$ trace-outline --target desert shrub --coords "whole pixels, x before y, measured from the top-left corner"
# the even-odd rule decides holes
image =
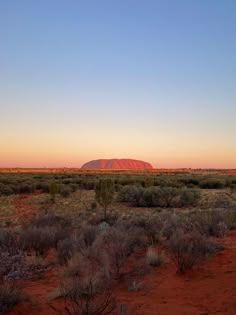
[[[94,202],[91,202],[91,210],[96,210],[97,209],[97,205],[96,201],[92,201]]]
[[[85,269],[86,271],[87,265],[88,264],[90,264],[90,262],[87,256],[84,256],[80,253],[75,253],[68,261],[68,263],[66,268],[64,271],[64,275],[68,277],[77,277],[81,276],[81,273],[82,275]]]
[[[112,203],[114,196],[114,184],[112,180],[108,178],[109,179],[104,179],[100,180],[96,187],[95,194],[96,201],[103,207],[104,211],[104,220],[108,219],[107,218],[107,212],[108,206]]]
[[[201,195],[199,191],[195,190],[186,189],[181,192],[180,199],[180,203],[182,207],[190,206],[195,205],[197,204],[201,197]]]
[[[25,250],[30,250],[35,251],[36,256],[45,256],[50,248],[52,248],[54,244],[54,232],[52,228],[46,227],[45,228],[33,226],[29,227],[22,233],[21,238],[22,248]]]
[[[72,192],[72,191],[70,187],[65,185],[61,185],[60,188],[60,195],[64,197],[68,197]]]
[[[14,191],[10,186],[0,183],[0,195],[4,195],[8,196],[9,195],[14,194]]]
[[[69,246],[73,247],[73,253],[79,252],[80,253],[83,255],[87,255],[85,254],[89,251],[88,250],[93,244],[99,232],[99,227],[90,225],[85,225],[81,227],[77,234],[72,237],[71,240],[71,245]]]
[[[15,255],[18,251],[18,244],[16,236],[10,231],[2,229],[0,229],[0,251],[3,252],[7,251],[8,252],[13,255],[14,253]]]
[[[150,241],[146,231],[142,228],[135,227],[128,229],[125,232],[127,235],[128,240],[129,254],[131,254],[137,249],[142,248],[146,246],[150,243]]]
[[[18,279],[24,276],[24,257],[23,253],[19,248],[18,243],[15,236],[12,232],[1,229],[0,230],[0,278],[9,279]]]
[[[224,179],[210,178],[206,179],[204,179],[199,183],[199,187],[205,189],[220,189],[225,187],[226,185],[226,183]]]
[[[71,183],[69,186],[71,191],[74,192],[76,192],[79,188],[79,186],[75,183]]]
[[[42,221],[40,221],[40,224],[32,224],[26,227],[22,233],[20,240],[23,250],[33,250],[37,256],[45,256],[50,248],[56,248],[59,241],[67,238],[69,231],[62,225],[58,224],[54,226],[46,225],[42,227]]]
[[[96,226],[86,225],[81,228],[80,233],[78,240],[81,245],[87,247],[91,246],[95,240],[97,236],[98,232],[98,228]]]
[[[82,187],[87,190],[92,190],[96,189],[97,181],[89,180],[84,181],[82,183]]]
[[[176,205],[176,203],[175,202],[180,193],[180,190],[174,187],[164,187],[162,188],[161,188],[159,193],[160,197],[160,206],[165,207],[172,207]]]
[[[65,284],[62,288],[63,295],[66,297],[65,302],[65,314],[72,315],[105,315],[114,314],[114,312],[117,307],[116,299],[109,290],[102,288],[101,284],[102,280],[99,279],[99,274],[95,276],[89,276],[86,278],[73,280],[70,284]],[[59,314],[64,314],[60,312]]]
[[[175,205],[174,202],[177,197],[178,197],[179,193],[179,192],[176,188],[170,187],[150,187],[146,189],[145,189],[142,197],[139,201],[139,205],[141,206],[154,207],[171,207]]]
[[[62,228],[66,228],[70,226],[71,225],[71,221],[67,218],[57,215],[52,212],[47,212],[49,213],[41,213],[33,217],[29,223],[29,225],[38,227],[53,226],[61,226]]]
[[[49,192],[51,197],[51,201],[54,202],[55,202],[56,194],[58,194],[59,190],[59,187],[57,182],[55,181],[53,181],[49,183]]]
[[[156,249],[152,247],[150,247],[147,249],[146,256],[146,260],[148,264],[152,266],[157,267],[161,266],[165,261],[165,258],[163,252],[161,252]]]
[[[161,222],[159,217],[152,218],[148,217],[140,216],[141,217],[136,217],[128,221],[123,222],[123,224],[126,228],[129,233],[129,230],[131,235],[132,235],[132,231],[138,234],[135,237],[137,241],[138,237],[143,241],[141,242],[146,245],[149,244],[147,243],[152,244],[157,243],[160,239],[160,235],[162,227],[162,222]]]
[[[128,218],[118,220],[115,226],[121,229],[124,228],[132,235],[132,231],[134,236],[138,241],[138,235],[142,244],[152,244],[157,243],[160,239],[163,223],[160,216],[151,217],[142,215],[138,216],[135,215],[135,216],[129,219],[126,219]],[[134,234],[137,233],[136,235]]]
[[[148,187],[142,191],[140,190],[139,198],[137,198],[137,205],[143,207],[141,206],[146,207],[158,206],[158,197],[159,188],[155,187]]]
[[[118,195],[118,199],[122,202],[129,202],[136,206],[145,207],[163,207],[167,208],[172,207],[183,207],[191,205],[196,205],[198,200],[200,199],[200,193],[195,190],[182,189],[174,187],[151,187],[145,188],[133,186],[124,186],[120,191]]]
[[[49,184],[47,182],[41,181],[37,181],[35,184],[35,189],[37,190],[41,190],[42,192],[49,193]]]
[[[21,302],[25,299],[21,291],[14,286],[12,285],[8,285],[2,284],[4,285],[0,285],[0,314],[2,314],[6,313],[9,309],[15,305],[19,304]]]
[[[21,193],[31,193],[33,192],[35,188],[33,184],[21,183],[23,184],[19,184],[17,190],[18,188],[18,192]]]
[[[112,227],[103,232],[97,239],[92,246],[105,252],[106,256],[108,259],[108,263],[110,266],[110,270],[113,274],[115,278],[119,278],[121,275],[121,268],[123,267],[124,263],[129,255],[133,252],[136,246],[136,243],[133,238],[130,237],[128,231],[118,229],[114,227]]]
[[[223,211],[213,210],[209,211],[205,210],[206,211],[201,211],[198,213],[194,215],[192,219],[197,229],[203,234],[207,236],[223,237],[227,232],[228,228],[225,222],[224,213]]]
[[[168,248],[171,255],[176,265],[178,272],[183,273],[188,270],[201,261],[208,255],[218,250],[218,246],[215,244],[209,241],[204,237],[197,232],[193,232],[188,234],[184,234],[180,229],[173,234],[168,243]]]
[[[126,186],[120,191],[119,196],[120,201],[132,202],[135,205],[143,207],[168,207],[173,206],[173,201],[178,195],[178,190],[174,188],[170,187],[162,187],[164,188],[156,187],[151,187],[145,188],[133,186]]]
[[[111,283],[110,272],[107,272],[104,263],[97,263],[96,259],[101,253],[101,248],[96,247],[94,252],[89,252],[85,255],[78,253],[70,259],[64,274],[71,278],[62,284],[61,291],[66,298],[66,308],[67,314],[94,314],[115,314],[113,312],[116,306],[115,300],[109,289]]]
[[[230,230],[236,229],[236,211],[234,210],[226,210],[224,213],[224,222],[226,225],[229,231]]]
[[[163,223],[162,234],[167,240],[171,238],[174,233],[178,230],[181,229],[184,231],[186,231],[187,227],[191,227],[186,217],[185,217],[180,214],[173,213],[175,214],[166,214],[163,216],[162,217]]]
[[[152,177],[148,176],[147,176],[144,181],[144,185],[143,185],[145,188],[154,186],[154,179]]]
[[[140,187],[134,186],[129,185],[127,186],[123,186],[119,192],[118,195],[118,199],[122,202],[130,202],[136,204],[140,197],[141,193],[144,190]]]
[[[69,237],[58,241],[57,246],[57,254],[58,260],[60,264],[65,264],[67,263],[69,259],[71,259],[75,251],[76,246],[75,241],[73,237]]]
[[[24,256],[22,252],[20,251],[14,254],[11,254],[7,251],[1,251],[0,254],[0,262],[1,260],[0,269],[0,279],[11,280],[15,280],[24,277],[25,273]]]
[[[188,178],[181,178],[180,181],[185,185],[190,188],[194,187],[199,185],[200,179],[198,178],[190,178],[186,177]]]

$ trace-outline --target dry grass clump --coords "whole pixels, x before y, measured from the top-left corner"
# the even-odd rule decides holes
[[[36,256],[45,256],[48,252],[50,248],[56,248],[59,241],[66,239],[70,233],[71,228],[68,221],[62,217],[54,215],[53,213],[44,213],[46,214],[41,214],[31,219],[31,220],[24,228],[21,235],[20,240],[21,245],[24,250],[29,250],[34,251]]]
[[[213,210],[203,210],[205,211],[200,211],[194,215],[193,220],[192,220],[194,223],[196,227],[200,232],[208,237],[210,236],[217,237],[222,237],[226,234],[230,227],[231,222],[227,222],[227,212],[225,211]]]
[[[168,247],[170,255],[171,255],[179,273],[183,273],[192,268],[197,264],[203,260],[206,256],[215,252],[221,249],[218,245],[210,241],[205,237],[198,232],[193,232],[188,234],[184,234],[183,230],[177,230],[172,236],[168,242]]]
[[[162,265],[166,261],[164,253],[152,247],[150,247],[147,249],[146,256],[146,260],[149,265],[154,267],[158,267]]]
[[[97,227],[95,226],[87,225],[83,225],[75,235],[70,235],[66,238],[59,241],[57,245],[57,253],[58,259],[60,264],[67,264],[68,262],[72,257],[72,256],[78,252],[84,255],[85,255],[88,250],[92,245],[96,239],[97,236],[99,231]]]

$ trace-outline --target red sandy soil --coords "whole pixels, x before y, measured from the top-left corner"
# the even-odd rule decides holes
[[[27,219],[33,214],[33,210],[31,205],[29,203],[32,196],[33,195],[27,194],[21,194],[19,195],[15,195],[14,198],[14,206],[16,210],[16,212],[13,216],[1,217],[0,216],[0,220],[4,220],[17,219],[21,220],[25,218],[27,218]]]
[[[236,231],[230,231],[223,241],[225,249],[224,250],[209,258],[199,266],[184,275],[177,275],[174,264],[170,261],[160,267],[152,269],[151,273],[143,277],[143,287],[138,291],[128,291],[127,283],[121,283],[116,286],[113,291],[117,297],[118,301],[136,310],[135,314],[142,315],[208,315],[215,314],[219,315],[223,314],[232,315],[236,315]],[[8,314],[13,315],[23,315],[27,314],[34,315],[55,315],[55,313],[49,306],[48,294],[59,287],[58,267],[55,267],[37,279],[23,280],[18,283],[20,288],[28,295],[30,300],[14,307]],[[16,196],[15,203],[17,207],[17,214],[21,216],[32,213],[28,195]],[[63,309],[63,300],[49,301],[59,309]]]
[[[14,199],[14,204],[16,211],[16,216],[17,218],[22,220],[26,218],[28,219],[34,212],[30,203],[31,197],[32,199],[32,194],[19,194],[21,195],[16,195]],[[38,193],[34,193],[34,195],[39,193],[37,192]]]
[[[225,237],[224,242],[225,249],[210,258],[192,271],[182,275],[176,274],[175,266],[170,262],[158,268],[153,269],[150,274],[146,275],[143,279],[143,285],[140,291],[129,292],[125,283],[119,285],[113,289],[119,301],[126,304],[132,308],[137,310],[136,314],[159,315],[200,315],[221,314],[236,315],[236,231],[232,231]],[[36,280],[29,280],[21,281],[20,285],[30,298],[30,301],[17,306],[8,313],[11,315],[19,315],[30,314],[34,315],[55,314],[48,305],[48,294],[58,287],[59,282],[57,274],[58,271],[56,267],[54,270],[47,273],[40,279]],[[63,305],[62,301],[50,301],[61,310]]]

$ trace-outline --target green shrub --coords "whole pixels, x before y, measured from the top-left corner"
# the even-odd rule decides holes
[[[52,181],[49,185],[49,194],[50,192],[52,202],[55,202],[56,195],[59,191],[59,187],[56,181]]]
[[[100,180],[96,187],[95,194],[96,201],[103,207],[104,211],[104,220],[108,219],[107,218],[107,212],[108,206],[112,203],[114,196],[114,185],[112,180],[110,179],[103,179],[101,180]]]
[[[61,185],[60,188],[60,195],[64,197],[68,197],[72,192],[72,191],[70,187],[65,185]]]
[[[197,204],[201,197],[201,195],[199,191],[195,190],[186,189],[181,192],[180,199],[181,206],[183,207],[197,205]]]
[[[10,186],[0,183],[0,195],[4,195],[8,196],[9,195],[14,194],[14,191]]]
[[[199,184],[200,188],[207,189],[220,189],[225,187],[226,185],[226,183],[224,179],[220,179],[208,178],[210,179],[205,179],[201,181],[200,182]]]

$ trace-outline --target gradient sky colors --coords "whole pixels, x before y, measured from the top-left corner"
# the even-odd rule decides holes
[[[236,0],[230,0],[39,0],[1,0],[0,5],[0,167],[78,167],[88,160],[100,158],[130,158],[147,160],[156,167],[236,168]]]

